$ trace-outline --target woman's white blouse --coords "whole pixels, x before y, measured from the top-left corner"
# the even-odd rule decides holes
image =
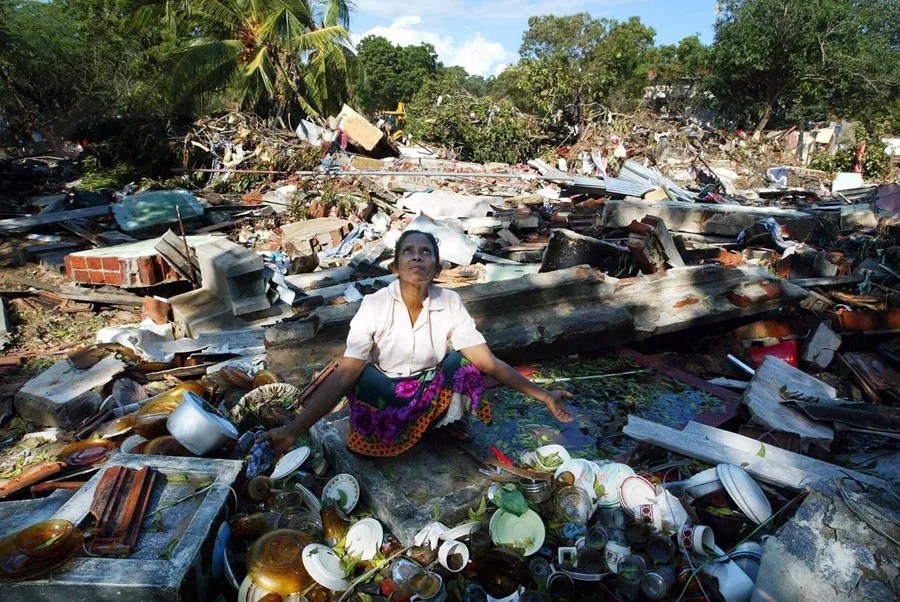
[[[344,356],[359,359],[373,364],[389,377],[409,376],[434,367],[444,359],[450,346],[457,351],[486,342],[456,292],[435,286],[431,286],[415,325],[411,323],[409,313],[401,297],[399,281],[394,281],[387,287],[364,298],[357,313],[351,322]]]

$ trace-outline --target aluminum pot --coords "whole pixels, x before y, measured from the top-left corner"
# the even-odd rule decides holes
[[[238,432],[234,425],[220,415],[201,397],[189,391],[185,391],[181,402],[170,415],[167,421],[167,428],[171,435],[189,451],[195,455],[202,456],[218,450],[230,439],[238,439]]]

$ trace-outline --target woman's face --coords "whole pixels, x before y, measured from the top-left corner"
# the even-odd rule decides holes
[[[396,267],[397,275],[401,282],[415,284],[430,283],[436,275],[437,263],[431,243],[423,234],[413,234],[405,238],[400,248],[399,254],[396,258]]]

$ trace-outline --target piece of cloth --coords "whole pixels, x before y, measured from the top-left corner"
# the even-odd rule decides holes
[[[367,366],[352,392],[348,396],[350,407],[350,431],[348,437],[348,447],[356,453],[374,457],[392,457],[405,452],[415,445],[429,428],[443,426],[448,416],[457,414],[461,417],[466,412],[473,412],[486,424],[490,423],[492,416],[489,404],[482,396],[485,386],[481,372],[458,352],[454,351],[446,356],[439,366],[415,376],[391,378],[372,365]],[[451,411],[454,400],[461,409],[457,412]]]
[[[411,322],[408,311],[401,297],[399,281],[394,281],[389,286],[364,298],[351,324],[344,356],[369,362],[389,377],[406,377],[426,371],[441,363],[447,354],[449,345],[456,351],[485,343],[485,339],[479,332],[457,293],[432,285],[414,326]]]

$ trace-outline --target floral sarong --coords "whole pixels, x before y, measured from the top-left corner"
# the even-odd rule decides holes
[[[462,413],[473,411],[486,425],[492,420],[489,402],[482,397],[485,387],[481,372],[458,352],[454,351],[448,354],[436,368],[415,376],[396,378],[389,377],[371,365],[367,366],[353,390],[348,396],[350,407],[350,431],[348,437],[348,447],[359,454],[375,457],[394,457],[413,447],[431,426],[444,426],[444,420],[453,417],[454,404],[462,406]]]

